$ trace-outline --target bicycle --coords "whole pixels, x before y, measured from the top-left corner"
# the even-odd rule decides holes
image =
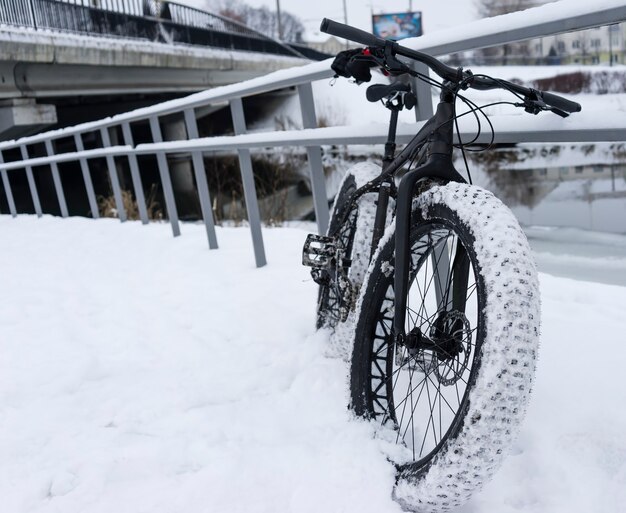
[[[560,96],[447,65],[437,59],[347,25],[323,19],[321,31],[365,45],[366,49],[341,52],[332,64],[337,74],[366,82],[374,65],[392,76],[413,76],[442,89],[436,112],[396,156],[397,112],[415,105],[416,99],[408,84],[372,85],[367,90],[368,101],[382,101],[392,113],[381,167],[363,163],[349,170],[337,194],[327,235],[308,235],[303,251],[303,264],[310,266],[313,279],[320,285],[317,326],[336,330],[341,327],[351,332],[350,406],[356,415],[380,423],[382,435],[398,445],[393,461],[398,471],[393,496],[404,508],[417,511],[442,512],[464,503],[495,471],[514,438],[526,408],[534,374],[540,327],[540,303],[537,273],[526,238],[513,214],[491,193],[472,184],[464,152],[468,143],[459,142],[468,174],[468,181],[453,166],[454,126],[458,127],[455,105],[459,97],[477,117],[483,111],[461,94],[464,89],[504,89],[517,96],[518,102],[505,102],[535,114],[547,110],[564,117],[581,109],[580,105]],[[400,57],[424,63],[444,80],[440,83],[411,69]]]

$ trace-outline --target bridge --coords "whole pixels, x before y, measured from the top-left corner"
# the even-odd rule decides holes
[[[0,0],[0,139],[12,138],[37,131],[46,126],[65,126],[103,117],[197,91],[250,79],[268,72],[304,64],[321,55],[276,41],[230,19],[171,2],[92,0]]]
[[[0,143],[0,168],[3,190],[0,194],[0,209],[11,214],[51,212],[63,216],[88,213],[95,218],[99,217],[94,179],[106,184],[107,194],[113,196],[120,221],[126,221],[127,215],[122,197],[124,192],[131,193],[143,224],[149,223],[145,199],[147,171],[137,162],[150,158],[163,194],[163,203],[174,237],[181,234],[178,209],[187,203],[174,184],[181,176],[175,166],[176,158],[188,161],[187,176],[193,176],[193,195],[199,203],[210,249],[218,248],[204,158],[228,151],[237,153],[256,265],[263,266],[266,262],[251,151],[267,148],[301,147],[306,150],[317,223],[320,233],[325,233],[329,214],[322,159],[322,147],[336,144],[367,145],[384,143],[387,133],[386,125],[318,128],[312,82],[330,78],[333,74],[328,60],[191,95],[185,98],[65,129]],[[575,30],[582,30],[626,20],[626,7],[621,0],[608,0],[600,7],[577,3],[564,11],[561,2],[506,16],[504,21],[494,18],[477,21],[459,30],[453,29],[402,42],[413,49],[437,56]],[[609,110],[602,112],[585,111],[567,119],[526,117],[492,116],[496,143],[626,141],[626,123]],[[248,134],[245,106],[252,97],[287,88],[295,88],[299,96],[303,129],[297,130]],[[229,106],[234,136],[199,137],[197,118],[202,109]],[[398,125],[398,143],[407,143],[432,114],[432,100],[429,86],[417,86],[418,105],[415,124]],[[174,115],[185,127],[185,137],[167,137],[161,126]],[[81,185],[72,189],[72,196],[82,199],[82,210],[67,205],[65,188],[70,178]],[[467,141],[475,135],[475,127],[466,116],[458,120],[461,136]],[[484,130],[476,142],[489,144],[491,135]],[[137,143],[134,136],[143,128],[144,139]],[[123,190],[119,177],[125,177],[129,190]]]

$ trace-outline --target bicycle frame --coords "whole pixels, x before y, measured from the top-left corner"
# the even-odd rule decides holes
[[[430,118],[401,152],[393,160],[386,162],[383,172],[377,180],[381,184],[400,170],[417,150],[425,144],[428,148],[427,161],[415,169],[408,171],[402,178],[397,189],[396,204],[394,295],[396,299],[393,326],[395,339],[402,343],[406,335],[404,327],[406,315],[406,296],[409,278],[409,240],[412,202],[415,196],[416,185],[421,181],[427,179],[436,179],[444,181],[465,182],[452,163],[453,141],[453,122],[455,114],[455,102],[456,85],[448,83],[442,92],[435,114]],[[378,245],[377,234],[382,234],[386,220],[388,190],[384,187],[379,187],[379,199],[375,218],[374,235],[372,243],[372,254]],[[347,203],[345,212],[349,211],[353,203],[363,194],[371,189],[369,183],[356,191],[351,201]],[[395,143],[395,129],[386,146]]]
[[[432,178],[448,182],[466,182],[452,165],[453,137],[453,122],[455,118],[455,100],[459,90],[470,88],[479,90],[504,89],[516,95],[522,102],[513,104],[532,114],[544,111],[550,111],[562,117],[581,110],[580,104],[554,94],[529,88],[503,80],[481,75],[473,75],[470,70],[451,67],[431,56],[402,46],[396,42],[382,39],[356,28],[324,18],[320,28],[324,32],[365,45],[367,52],[362,52],[361,59],[380,67],[390,74],[397,76],[407,74],[429,82],[428,78],[413,71],[396,57],[400,56],[425,64],[444,80],[443,84],[436,83],[442,90],[439,104],[433,117],[429,119],[397,157],[392,158],[395,148],[395,131],[397,116],[388,100],[387,106],[392,108],[392,115],[381,175],[356,191],[351,200],[347,201],[339,215],[340,225],[347,220],[347,216],[361,195],[375,190],[379,192],[370,256],[375,252],[386,224],[387,201],[394,184],[392,177],[407,161],[412,161],[419,150],[427,143],[428,152],[426,162],[403,176],[397,189],[394,286],[396,301],[393,328],[397,343],[403,344],[406,337],[404,326],[409,273],[409,239],[412,201],[419,181]],[[449,271],[454,274],[452,308],[462,312],[465,308],[465,301],[461,289],[469,271],[467,253],[461,248],[454,257],[454,266]],[[339,63],[334,69],[338,75],[355,78],[361,81],[368,81],[367,74],[357,69],[350,70],[347,65]],[[310,259],[311,263],[315,266],[315,259]]]

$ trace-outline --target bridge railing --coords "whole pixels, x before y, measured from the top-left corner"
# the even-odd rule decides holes
[[[0,0],[0,23],[33,28],[113,37],[134,38],[170,43],[179,43],[292,56],[302,55],[288,45],[264,35],[238,22],[219,15],[172,2],[158,2],[146,0]]]
[[[280,71],[244,82],[197,93],[190,96],[94,122],[0,143],[0,173],[9,211],[13,216],[17,215],[9,174],[25,173],[34,210],[40,217],[43,213],[38,194],[36,168],[49,165],[62,217],[66,217],[68,212],[58,166],[62,162],[79,162],[93,218],[99,217],[90,166],[95,159],[105,159],[119,218],[123,222],[126,218],[115,158],[126,160],[129,166],[134,194],[142,222],[147,224],[148,218],[138,157],[145,155],[156,157],[168,217],[174,236],[181,234],[167,154],[183,154],[191,156],[201,209],[210,248],[218,248],[203,155],[231,151],[237,151],[256,263],[260,266],[266,264],[258,204],[250,152],[253,148],[296,146],[306,148],[318,230],[323,233],[328,225],[329,212],[324,177],[321,149],[323,145],[384,143],[386,136],[386,126],[370,126],[317,128],[312,82],[332,77],[329,60],[292,69]],[[523,12],[474,22],[462,28],[444,31],[402,42],[411,48],[436,55],[447,54],[565,32],[586,29],[626,20],[626,7],[621,0],[606,0],[598,7],[563,1]],[[492,118],[496,131],[496,142],[553,142],[626,141],[626,120],[593,112],[584,112],[563,120],[554,116],[550,118],[516,117],[514,126],[502,116]],[[304,130],[247,134],[242,98],[294,86],[299,96]],[[235,136],[199,138],[196,116],[199,109],[229,103]],[[399,126],[398,143],[407,142],[432,113],[431,89],[420,86],[417,91],[420,108],[416,110],[417,124]],[[162,118],[172,114],[183,114],[188,140],[164,141],[161,126]],[[152,142],[135,145],[132,125],[148,122]],[[55,141],[73,138],[75,151],[63,153],[55,152]],[[84,139],[95,134],[100,146],[85,150]],[[31,148],[43,143],[47,156],[31,157]],[[121,144],[112,145],[111,130],[122,132]],[[473,130],[462,117],[460,127],[462,132]],[[13,160],[5,162],[4,156],[14,155]]]

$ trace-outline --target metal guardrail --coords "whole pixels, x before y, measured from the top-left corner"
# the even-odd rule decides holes
[[[91,179],[90,162],[97,158],[105,158],[120,221],[126,219],[114,157],[126,159],[129,166],[134,192],[142,222],[148,221],[138,157],[142,155],[156,156],[165,199],[165,205],[174,236],[181,234],[166,154],[183,153],[191,155],[201,208],[210,248],[218,248],[202,154],[219,152],[228,149],[237,151],[257,267],[266,263],[250,150],[259,147],[301,146],[306,147],[318,229],[325,232],[329,215],[321,157],[321,146],[329,144],[368,144],[385,142],[386,127],[346,127],[318,128],[311,82],[332,76],[329,60],[289,70],[283,70],[238,84],[218,88],[102,120],[7,142],[0,142],[0,172],[10,214],[17,215],[8,173],[25,172],[35,212],[42,215],[34,169],[38,166],[49,166],[62,216],[67,217],[68,213],[58,167],[61,162],[79,162],[93,216],[98,216],[93,185]],[[499,27],[497,18],[481,20],[464,27],[461,37],[456,29],[433,34],[404,42],[407,46],[437,55],[515,41],[563,32],[589,28],[611,22],[626,20],[626,7],[621,0],[604,2],[602,9],[575,3],[575,10],[562,10],[570,2],[559,2],[523,12],[503,16],[499,19],[507,28],[496,33],[491,29]],[[535,118],[498,131],[498,122],[494,119],[499,142],[626,141],[626,122],[591,115],[554,121],[538,128]],[[287,132],[269,132],[262,134],[247,134],[242,98],[294,86],[298,89],[304,130]],[[195,109],[228,102],[236,136],[199,139]],[[188,141],[163,142],[159,118],[175,113],[183,114]],[[418,120],[425,120],[433,110],[429,88],[421,87],[417,92],[422,104],[416,113]],[[148,121],[153,142],[135,145],[131,125]],[[54,151],[55,140],[73,138],[76,151],[59,154]],[[399,142],[407,141],[420,126],[399,126]],[[83,137],[98,134],[100,148],[84,150]],[[29,148],[44,143],[47,157],[29,158]],[[124,144],[111,146],[111,129],[121,129]],[[17,150],[21,158],[5,163],[4,156]]]
[[[266,36],[242,24],[219,15],[172,2],[157,2],[149,0],[0,0],[0,24],[4,24],[41,29],[113,37],[133,38],[174,44],[179,43],[300,57],[303,55],[290,46]]]

